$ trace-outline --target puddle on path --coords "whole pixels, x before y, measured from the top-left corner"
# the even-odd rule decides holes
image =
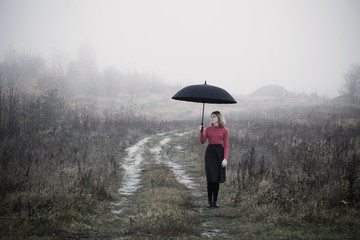
[[[166,164],[173,172],[178,182],[184,185],[188,188],[192,190],[194,190],[196,187],[197,189],[198,184],[194,183],[192,178],[188,176],[185,170],[184,171],[184,166],[183,166],[171,161],[167,161]]]
[[[173,162],[170,158],[166,157],[166,160],[162,160],[161,164],[162,163],[165,164],[171,169],[175,176],[178,182],[184,185],[188,188],[192,190],[194,190],[197,186],[197,184],[193,182],[192,178],[189,177],[186,172],[183,166],[177,163]],[[150,150],[152,153],[157,155],[157,159],[161,158],[159,157],[160,153],[165,145],[171,141],[171,137],[167,137],[165,138],[159,142],[159,145],[155,147]],[[174,136],[183,136],[192,132],[185,132],[183,133],[173,133]],[[180,151],[183,149],[181,146],[177,146],[174,148]]]
[[[194,131],[187,131],[189,132],[175,133],[175,136],[180,136],[178,137],[186,135],[193,132]]]
[[[164,138],[161,142],[160,140],[160,146],[163,146],[171,141],[171,138],[170,137],[166,137],[168,138]]]
[[[167,137],[165,138],[158,143],[160,144],[150,149],[150,152],[155,155],[156,161],[159,165],[160,161],[160,154],[164,145],[168,144],[167,143],[171,141],[171,138],[169,137]],[[162,136],[166,134],[167,133],[160,133],[162,134],[157,134],[158,136]]]
[[[150,138],[151,137],[146,137],[148,138],[143,139],[133,146],[128,148],[127,150],[128,154],[128,157],[124,159],[124,161],[122,167],[125,171],[122,182],[122,186],[118,191],[120,194],[125,195],[130,195],[135,192],[139,187],[140,189],[141,174],[140,174],[142,169],[141,165],[143,161],[142,153],[143,153],[145,149],[144,147],[145,143],[147,143]]]
[[[122,187],[118,189],[118,193],[122,195],[127,195],[127,196],[132,194],[142,186],[140,185],[141,179],[141,174],[143,158],[142,155],[145,150],[144,146],[148,141],[152,137],[148,137],[143,139],[134,145],[126,149],[127,155],[128,155],[124,160],[122,166],[124,170],[124,175],[122,181]],[[118,208],[110,211],[114,214],[119,214],[124,210],[121,208],[127,200],[126,197],[122,197],[119,202],[111,203]]]
[[[176,149],[180,151],[182,151],[184,148],[181,146],[175,146],[175,150]]]

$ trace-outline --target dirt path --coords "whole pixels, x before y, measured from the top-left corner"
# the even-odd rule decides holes
[[[174,131],[150,136],[142,139],[127,149],[120,163],[123,174],[121,186],[118,190],[119,200],[110,204],[110,209],[101,217],[102,224],[91,230],[92,239],[207,239],[211,238],[218,239],[358,239],[351,236],[358,236],[357,231],[351,232],[348,238],[344,238],[348,232],[343,232],[343,225],[338,226],[318,223],[314,225],[284,214],[272,205],[258,205],[246,192],[239,194],[239,189],[228,181],[220,186],[219,199],[220,208],[206,208],[207,200],[206,183],[203,157],[206,146],[199,144],[197,132],[178,132]]]
[[[200,219],[200,223],[196,231],[196,238],[204,238],[213,237],[230,238],[230,234],[225,231],[221,226],[229,223],[229,220],[221,216],[222,211],[218,209],[207,209],[205,206],[207,202],[206,186],[202,162],[195,161],[189,157],[189,153],[185,148],[184,144],[185,138],[193,137],[194,132],[168,132],[144,138],[126,150],[126,156],[123,161],[122,168],[124,171],[121,187],[118,191],[121,200],[111,203],[111,213],[115,215],[120,219],[123,219],[123,227],[132,223],[132,217],[136,214],[135,210],[141,208],[139,199],[141,189],[143,185],[143,172],[157,167],[163,168],[171,172],[179,183],[185,186],[191,197],[191,203],[188,207]]]

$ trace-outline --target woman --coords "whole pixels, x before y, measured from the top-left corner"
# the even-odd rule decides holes
[[[224,127],[226,126],[225,119],[219,111],[214,111],[211,115],[211,126],[206,128],[203,132],[203,126],[200,126],[200,141],[202,145],[208,140],[208,145],[206,149],[205,156],[205,169],[207,181],[208,198],[208,202],[207,207],[219,207],[217,200],[219,189],[219,183],[224,183],[226,179],[226,173],[225,168],[227,164],[229,146],[228,148],[228,129]]]

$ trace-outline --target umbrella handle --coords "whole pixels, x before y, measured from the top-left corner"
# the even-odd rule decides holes
[[[203,125],[204,113],[205,103],[203,103],[202,117],[201,128],[202,126],[201,131],[203,131]]]

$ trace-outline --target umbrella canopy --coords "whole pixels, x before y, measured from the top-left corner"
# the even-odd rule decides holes
[[[197,102],[203,103],[224,104],[230,104],[237,103],[233,97],[225,90],[219,87],[214,86],[210,85],[207,85],[205,80],[205,84],[193,85],[185,87],[176,93],[172,98],[172,99],[184,101]]]
[[[237,103],[235,99],[225,90],[219,87],[208,85],[205,80],[205,84],[192,85],[185,87],[176,93],[171,99],[177,100],[195,102],[203,103],[202,121],[201,125],[203,125],[203,120],[205,103],[218,104],[232,104]]]

